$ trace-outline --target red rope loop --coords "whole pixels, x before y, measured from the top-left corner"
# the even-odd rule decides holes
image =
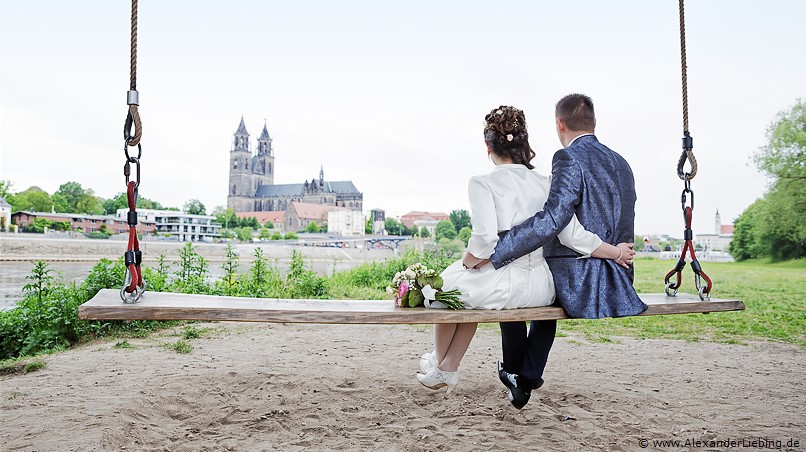
[[[138,287],[143,285],[142,275],[139,264],[135,262],[130,262],[127,267],[131,275],[131,283],[124,289],[128,293],[133,293]],[[136,184],[134,181],[129,181],[127,188],[127,195],[129,211],[132,212],[136,212],[136,197],[137,199]],[[129,236],[127,250],[135,253],[139,252],[139,242],[136,227],[136,225],[130,225],[129,230]]]

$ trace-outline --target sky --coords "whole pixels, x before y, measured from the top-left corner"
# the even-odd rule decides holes
[[[298,183],[317,177],[322,166],[327,181],[351,180],[364,195],[364,209],[381,208],[394,218],[412,210],[448,212],[468,207],[467,180],[492,169],[482,138],[483,116],[498,105],[513,105],[525,111],[537,172],[549,173],[552,154],[561,147],[554,128],[554,105],[559,98],[574,91],[590,95],[595,103],[599,140],[628,159],[637,180],[636,233],[682,235],[681,182],[676,175],[682,131],[678,2],[673,0],[571,1],[419,1],[397,2],[359,1],[143,1],[139,3],[138,86],[143,124],[141,195],[176,208],[195,197],[209,209],[226,204],[229,158],[233,135],[243,115],[253,146],[265,123],[273,140],[276,158],[275,183]],[[125,119],[129,72],[130,1],[86,1],[1,2],[0,6],[0,179],[12,181],[15,192],[36,185],[52,194],[63,183],[75,180],[106,199],[124,190],[122,125]],[[728,224],[765,191],[769,180],[752,165],[752,156],[765,142],[765,133],[776,114],[806,95],[806,33],[802,25],[806,2],[796,0],[744,1],[688,1],[686,15],[690,128],[700,171],[691,184],[695,192],[694,233],[712,233],[716,209]]]

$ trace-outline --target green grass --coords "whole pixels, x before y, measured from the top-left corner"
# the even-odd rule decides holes
[[[116,343],[114,346],[115,349],[132,349],[136,348],[135,346],[130,343],[126,340],[124,340]]]
[[[0,375],[6,375],[22,373],[26,374],[46,367],[47,363],[40,359],[33,359],[29,358],[17,358],[4,360],[0,361]]]
[[[188,354],[192,352],[193,346],[184,340],[179,340],[173,343],[165,344],[165,347],[173,350],[181,354]]]
[[[712,297],[744,300],[746,311],[703,314],[670,315],[594,320],[566,320],[559,323],[561,332],[580,333],[599,342],[612,336],[630,336],[640,338],[661,338],[694,341],[704,340],[728,343],[741,343],[747,340],[773,340],[806,346],[806,259],[780,263],[773,263],[761,261],[749,261],[738,263],[702,263],[703,269],[714,282]],[[636,273],[635,287],[639,293],[662,293],[664,288],[663,279],[666,273],[675,266],[676,260],[666,261],[651,259],[640,259],[635,261]],[[688,265],[683,273],[681,292],[694,293],[693,273]]]
[[[23,373],[28,373],[36,371],[46,367],[46,362],[39,360],[34,360],[27,363],[23,366]]]

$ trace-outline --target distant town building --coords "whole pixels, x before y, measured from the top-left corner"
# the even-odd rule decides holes
[[[351,210],[347,208],[335,206],[297,202],[291,202],[285,214],[285,225],[288,231],[302,231],[309,223],[314,222],[321,228],[327,228],[328,213],[333,211],[346,210]]]
[[[431,237],[435,236],[436,225],[441,221],[450,219],[449,215],[441,212],[412,211],[402,216],[400,220],[402,224],[411,229],[415,226],[419,228],[426,227]]]
[[[0,195],[0,231],[4,232],[10,230],[11,220],[11,213],[12,206]]]
[[[175,237],[180,241],[211,241],[220,236],[221,225],[214,222],[215,216],[186,214],[178,211],[149,209],[137,209],[139,222],[155,224],[155,232],[161,236]],[[122,218],[124,223],[129,209],[118,209],[116,213],[118,218]]]
[[[117,234],[128,233],[129,229],[129,225],[127,224],[126,213],[122,216],[100,215],[75,214],[70,213],[34,212],[19,211],[12,214],[12,223],[17,225],[21,229],[25,229],[32,225],[36,219],[41,218],[54,222],[70,222],[69,231],[81,231],[86,233],[97,232],[102,232],[102,225],[106,225],[105,231],[110,234]],[[155,233],[156,228],[155,222],[144,219],[141,213],[136,229],[138,233],[145,234]],[[128,213],[128,208],[122,210]]]
[[[334,210],[327,213],[327,232],[344,236],[365,236],[365,219],[362,212],[357,210]]]
[[[712,234],[697,234],[694,241],[704,249],[710,251],[721,251],[728,252],[734,231],[734,225],[723,225],[721,221],[721,217],[717,209],[715,216],[714,233]]]
[[[285,217],[286,211],[263,211],[261,212],[237,212],[236,214],[238,218],[256,218],[258,222],[261,226],[265,226],[266,222],[271,222],[274,228],[283,234],[285,231]]]
[[[227,207],[239,212],[274,211],[287,211],[291,202],[297,202],[335,206],[362,211],[363,194],[357,190],[352,181],[325,181],[323,168],[320,167],[319,177],[297,184],[274,185],[275,159],[272,141],[265,124],[262,132],[257,141],[257,149],[254,155],[250,147],[249,136],[246,128],[242,117],[239,126],[235,133],[230,155]]]
[[[371,209],[370,213],[372,232],[373,235],[386,235],[385,224],[385,211],[380,209]]]

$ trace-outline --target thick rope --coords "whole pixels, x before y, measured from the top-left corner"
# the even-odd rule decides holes
[[[131,21],[131,42],[130,65],[130,90],[136,91],[137,74],[137,42],[138,20],[138,0],[132,0]],[[142,124],[138,109],[138,105],[129,105],[129,114],[133,123],[134,131],[133,135],[128,140],[129,146],[135,146],[139,144],[142,136]]]
[[[687,61],[686,54],[685,29],[684,0],[679,0],[679,17],[680,37],[681,59],[682,92],[683,114],[683,125],[684,135],[689,136],[689,112],[687,86]],[[692,149],[689,148],[684,151],[685,157],[689,162],[691,166],[691,171],[680,175],[682,180],[691,180],[697,175],[697,162]],[[682,170],[682,166],[679,168]]]
[[[129,138],[128,142],[129,146],[134,146],[138,145],[141,139],[142,135],[142,129],[141,120],[138,109],[138,105],[129,105],[129,115],[131,116],[134,126],[134,134]]]
[[[131,44],[130,67],[130,90],[136,90],[136,81],[137,59],[137,38],[138,16],[138,0],[132,0],[131,21]]]
[[[679,17],[681,57],[682,89],[683,111],[683,128],[684,132],[689,132],[688,106],[687,83],[686,45],[685,42],[685,28],[684,5],[684,0],[679,0]]]

